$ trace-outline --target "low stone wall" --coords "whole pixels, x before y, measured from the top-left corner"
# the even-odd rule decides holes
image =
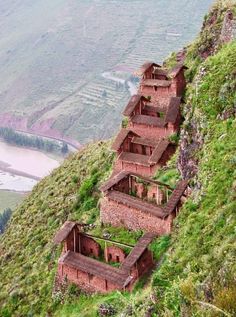
[[[99,276],[92,276],[89,274],[81,271],[74,268],[68,267],[67,265],[59,264],[58,271],[58,279],[59,283],[63,281],[63,279],[65,279],[71,283],[72,283],[76,284],[79,288],[89,293],[99,292],[100,293],[105,293],[110,292],[114,290],[123,290],[117,285],[113,284],[106,280],[98,277]]]
[[[118,172],[124,171],[128,172],[135,173],[139,174],[141,176],[152,177],[155,173],[160,167],[160,165],[154,165],[149,167],[136,164],[128,163],[122,161],[118,159],[117,159],[114,165],[113,169],[113,173],[114,175],[120,173]]]
[[[141,124],[137,124],[130,122],[128,126],[128,129],[139,135],[143,136],[142,137],[154,139],[158,140],[169,136],[175,132],[174,128],[165,128],[148,126]]]
[[[100,213],[100,218],[102,223],[109,224],[116,227],[121,227],[123,226],[129,229],[134,230],[144,230],[155,233],[158,235],[162,235],[169,234],[171,231],[172,224],[174,216],[171,215],[165,219],[161,219],[155,216],[141,211],[133,208],[128,207],[122,204],[119,204],[105,197],[101,200]]]
[[[152,96],[151,97],[151,102],[155,104],[155,103],[160,104],[158,105],[165,108],[167,107],[169,103],[170,97],[175,97],[177,96],[177,92],[170,87],[158,87],[156,91],[154,88],[155,87],[141,86],[140,90],[139,88],[139,93],[146,97]]]

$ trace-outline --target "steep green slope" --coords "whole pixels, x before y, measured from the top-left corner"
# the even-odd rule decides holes
[[[221,46],[219,38],[224,15],[229,6],[229,2],[219,1],[205,20],[203,29],[199,37],[188,49],[186,62],[189,67],[188,76],[189,83],[186,95],[186,104],[183,110],[185,121],[182,128],[179,153],[170,161],[170,170],[158,172],[157,177],[165,181],[180,177],[175,166],[178,166],[180,173],[185,176],[192,176],[191,184],[192,194],[178,216],[171,240],[167,237],[156,240],[152,246],[157,258],[170,246],[163,260],[146,283],[140,282],[132,294],[123,294],[116,292],[106,295],[84,295],[72,286],[62,293],[51,296],[59,249],[54,247],[51,242],[54,233],[65,219],[77,219],[96,224],[95,232],[100,235],[103,229],[99,225],[97,204],[100,196],[97,185],[110,174],[113,156],[109,149],[110,143],[101,143],[90,146],[72,157],[50,176],[43,180],[15,213],[7,231],[0,241],[0,275],[2,286],[0,294],[0,316],[32,316],[39,315],[66,316],[97,317],[100,303],[110,303],[114,308],[117,316],[169,316],[173,317],[210,316],[236,316],[236,310],[236,214],[236,121],[235,116],[236,92],[236,41]],[[135,241],[141,233],[133,233],[120,229],[106,228],[116,239],[126,241]],[[236,12],[236,4],[232,8]],[[174,62],[172,57],[169,62]]]
[[[154,273],[153,285],[156,290],[158,299],[156,308],[161,316],[236,316],[236,289],[235,285],[236,269],[236,193],[236,132],[235,108],[236,96],[236,41],[222,47],[219,43],[219,26],[221,25],[223,13],[228,7],[222,3],[215,7],[206,21],[206,26],[198,40],[189,49],[187,60],[190,68],[189,73],[193,79],[187,90],[186,107],[184,111],[185,117],[181,143],[183,156],[187,144],[192,150],[188,160],[195,163],[197,167],[192,183],[193,192],[192,197],[182,209],[176,223],[176,228],[172,241],[172,246],[167,258],[158,272]],[[214,39],[216,53],[204,61],[199,58],[199,42],[204,49],[209,49],[209,45],[205,41],[207,33]],[[214,14],[218,20],[213,27],[208,28],[207,24]],[[182,172],[186,173],[191,166],[181,166]]]
[[[8,229],[0,241],[0,252],[1,256],[0,263],[1,288],[0,297],[0,316],[12,316],[14,312],[18,316],[24,316],[37,313],[38,314],[50,310],[53,304],[51,298],[52,289],[58,253],[52,243],[52,238],[56,231],[67,218],[81,220],[81,218],[88,222],[98,215],[97,203],[99,198],[99,194],[97,188],[97,184],[109,174],[113,156],[109,149],[109,144],[101,142],[90,146],[66,160],[64,164],[43,180],[35,187],[32,193],[14,213]]]
[[[117,293],[106,296],[97,295],[93,296],[80,295],[74,287],[69,288],[65,293],[58,292],[52,296],[57,263],[60,253],[60,247],[55,247],[52,242],[54,235],[64,222],[68,219],[96,225],[89,232],[100,236],[105,232],[110,234],[114,240],[132,244],[136,243],[142,232],[131,232],[121,228],[113,228],[109,226],[101,226],[99,220],[99,199],[101,194],[98,189],[100,183],[109,177],[114,157],[110,149],[111,142],[100,142],[88,146],[83,150],[67,159],[64,164],[43,180],[35,187],[32,193],[15,212],[4,235],[0,239],[0,275],[1,281],[0,304],[0,316],[30,316],[50,314],[57,316],[79,316],[97,316],[98,304],[108,301],[119,307],[122,300],[123,308],[130,302],[131,298],[135,299],[137,294],[144,296],[150,289],[150,284],[144,293],[140,287],[144,281],[138,284],[134,295]],[[160,238],[152,244],[155,257],[158,260],[169,245],[169,236]]]
[[[208,316],[206,311],[207,305],[196,303],[200,301],[212,303],[217,307],[229,312],[234,316],[236,312],[236,290],[235,285],[236,261],[236,217],[235,213],[236,209],[235,181],[236,177],[236,137],[235,133],[236,123],[235,118],[232,117],[224,121],[216,120],[215,116],[207,115],[207,113],[215,113],[215,108],[221,104],[219,91],[225,83],[225,78],[214,74],[219,71],[216,67],[227,68],[229,74],[235,70],[236,64],[236,43],[221,50],[219,54],[212,58],[205,64],[208,75],[200,82],[199,95],[193,95],[191,106],[196,107],[192,116],[197,116],[204,125],[201,132],[204,136],[204,144],[201,150],[195,154],[199,161],[199,171],[193,185],[201,185],[200,193],[198,189],[182,210],[177,222],[178,231],[174,235],[172,249],[168,258],[158,273],[154,277],[154,286],[156,286],[160,302],[158,306],[164,317],[169,310],[176,316],[180,316],[184,312],[189,316]],[[209,311],[209,316],[218,316],[215,309],[211,309],[212,315]],[[233,106],[233,103],[228,103],[229,99],[225,99],[225,107]],[[231,64],[230,68],[225,65],[226,58]],[[206,93],[206,86],[208,91],[207,96]]]

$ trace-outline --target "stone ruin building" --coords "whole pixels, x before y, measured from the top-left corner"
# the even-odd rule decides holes
[[[114,174],[124,170],[125,171],[134,172],[144,176],[152,176],[158,169],[166,164],[175,151],[175,145],[171,144],[167,139],[152,139],[144,137],[141,137],[135,133],[127,129],[122,129],[117,136],[112,146],[112,150],[116,152],[117,158],[116,162],[114,166]]]
[[[158,106],[154,106],[149,100],[149,99],[141,95],[132,96],[123,113],[124,116],[128,118],[128,124],[127,128],[133,132],[146,138],[154,139],[158,139],[166,137],[178,132],[180,127],[181,119],[180,107],[181,101],[181,97],[171,97],[167,106],[163,108]]]
[[[68,281],[89,292],[99,292],[104,293],[115,290],[131,290],[137,280],[151,269],[154,264],[152,254],[148,247],[156,235],[148,232],[141,237],[135,246],[120,243],[106,239],[95,237],[88,235],[81,230],[81,225],[75,222],[67,221],[57,233],[54,239],[54,243],[63,245],[62,253],[59,259],[57,275],[57,282],[62,283]],[[103,250],[97,239],[106,244]],[[120,263],[119,267],[114,267],[108,263]],[[123,250],[128,248],[130,249],[129,255]]]
[[[185,199],[186,195],[184,195],[188,185],[188,181],[183,180],[178,182],[175,189],[174,189],[167,185],[149,178],[145,178],[137,174],[122,172],[116,175],[101,187],[104,197],[101,202],[100,213],[101,222],[105,224],[110,224],[117,227],[125,227],[132,230],[143,230],[154,233],[158,235],[170,234],[172,228],[173,220],[177,215],[181,206]]]
[[[124,227],[130,230],[142,230],[146,232],[134,246],[86,234],[81,224],[69,221],[64,224],[54,238],[54,243],[63,245],[62,253],[58,263],[56,280],[59,286],[65,282],[74,283],[86,292],[99,292],[104,293],[116,290],[131,290],[139,278],[152,269],[154,263],[153,256],[148,248],[154,237],[171,233],[173,222],[186,198],[187,194],[188,180],[180,180],[174,188],[153,179],[157,170],[166,164],[175,151],[175,145],[170,142],[169,137],[174,133],[178,133],[181,122],[181,114],[180,107],[183,93],[186,85],[184,73],[186,68],[182,63],[178,63],[175,67],[169,70],[153,62],[147,62],[139,70],[137,74],[141,77],[140,87],[137,95],[131,98],[123,113],[128,119],[127,129],[121,129],[112,146],[117,155],[111,178],[101,186],[103,197],[100,204],[100,219],[102,224],[109,224],[116,227]]]
[[[167,106],[171,97],[182,97],[186,84],[184,73],[184,70],[187,69],[183,64],[179,64],[170,70],[164,69],[159,65],[151,62],[147,62],[141,67],[137,73],[141,78],[140,87],[138,93],[150,99],[150,101],[158,106],[163,107]]]

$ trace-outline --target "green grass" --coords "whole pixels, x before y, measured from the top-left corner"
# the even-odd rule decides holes
[[[35,186],[30,196],[27,197],[24,202],[14,213],[9,226],[4,236],[0,238],[0,248],[1,252],[0,267],[1,282],[3,286],[1,289],[0,302],[0,315],[6,316],[19,315],[25,316],[30,312],[44,315],[46,311],[53,310],[55,304],[52,300],[51,295],[56,267],[56,262],[59,255],[59,248],[55,248],[52,242],[54,234],[66,219],[71,219],[81,221],[82,212],[80,207],[76,206],[77,198],[80,186],[94,175],[90,172],[96,169],[101,171],[93,186],[93,199],[98,201],[100,196],[97,183],[108,177],[113,159],[113,153],[109,150],[110,144],[101,142],[90,146],[80,152],[73,155],[49,176],[44,179]],[[89,219],[94,210],[88,208],[84,213],[84,220]],[[88,197],[84,197],[83,205],[86,202]]]
[[[77,316],[97,316],[97,310],[100,303],[112,302],[118,311],[121,307],[126,307],[130,301],[134,303],[134,307],[139,311],[144,309],[140,302],[136,308],[135,299],[137,295],[141,300],[148,291],[142,292],[143,282],[137,285],[133,294],[123,294],[115,292],[106,296],[96,295],[91,296],[71,294],[71,288],[67,289],[66,294],[60,294],[52,299],[52,290],[57,264],[57,260],[60,254],[60,247],[55,247],[52,242],[53,237],[61,225],[68,219],[88,223],[95,223],[95,228],[88,233],[101,236],[105,232],[111,234],[111,239],[134,245],[143,233],[140,231],[134,232],[120,228],[114,228],[110,226],[100,226],[98,204],[101,197],[99,187],[102,182],[110,176],[114,155],[110,150],[110,142],[100,142],[90,145],[77,154],[73,155],[51,174],[36,185],[31,194],[27,197],[22,205],[16,209],[5,233],[0,239],[1,256],[0,261],[0,273],[2,286],[0,296],[0,316],[19,316],[38,315],[45,316],[46,312],[52,313],[56,316]],[[155,258],[159,259],[168,246],[169,237],[167,237],[153,244]],[[150,290],[150,279],[144,287]],[[64,298],[62,304],[58,299]]]
[[[106,143],[100,143],[88,146],[78,154],[73,155],[48,177],[44,179],[33,189],[32,193],[14,213],[9,226],[4,235],[0,240],[0,248],[2,256],[0,262],[0,271],[2,286],[0,300],[0,316],[25,316],[29,314],[44,316],[48,312],[52,312],[57,316],[77,316],[97,316],[97,310],[100,303],[112,302],[118,311],[122,307],[126,307],[130,301],[138,311],[143,311],[145,307],[135,303],[136,296],[141,299],[145,297],[147,293],[142,291],[144,280],[137,285],[133,294],[123,294],[116,292],[105,296],[97,295],[90,296],[71,294],[71,289],[67,290],[66,294],[58,294],[58,298],[51,296],[60,248],[55,247],[52,242],[54,234],[66,219],[76,220],[95,224],[95,228],[88,233],[101,235],[105,232],[111,234],[111,239],[134,245],[143,233],[140,231],[134,232],[120,228],[113,228],[109,226],[101,227],[98,219],[99,211],[97,206],[101,196],[99,186],[110,174],[114,156],[110,149],[110,142]],[[170,238],[166,237],[153,243],[152,247],[157,261],[167,249]],[[150,279],[145,285],[145,289],[150,289]],[[64,297],[63,304],[57,299]]]
[[[187,316],[223,316],[220,310],[231,316],[236,316],[236,295],[234,286],[236,273],[235,255],[236,245],[236,237],[235,233],[236,223],[235,211],[236,207],[235,185],[236,179],[236,120],[233,115],[224,121],[216,118],[224,111],[229,111],[234,107],[236,99],[235,89],[236,49],[236,42],[232,43],[220,48],[218,53],[208,59],[199,66],[205,71],[199,79],[198,68],[195,73],[199,80],[189,87],[187,94],[187,102],[191,107],[192,113],[188,118],[196,123],[204,141],[203,145],[193,155],[199,162],[198,166],[199,170],[197,176],[193,181],[193,185],[201,184],[201,189],[194,192],[192,198],[184,205],[179,216],[176,221],[176,226],[171,243],[171,250],[160,269],[153,275],[153,286],[159,299],[156,308],[160,316],[182,316],[183,310]],[[187,131],[189,122],[184,122],[184,127]],[[211,307],[201,303],[211,303]]]
[[[85,295],[72,285],[63,293],[58,293],[56,297],[51,296],[60,249],[52,245],[52,237],[64,221],[68,219],[94,223],[95,227],[90,233],[101,235],[106,232],[115,240],[134,244],[143,232],[131,232],[121,228],[101,227],[99,221],[99,201],[101,197],[99,186],[110,174],[114,156],[109,149],[110,143],[99,143],[88,146],[78,154],[73,155],[48,177],[41,181],[34,189],[32,193],[15,212],[6,233],[0,240],[0,273],[1,279],[0,306],[0,315],[5,317],[12,316],[66,316],[97,317],[99,304],[111,304],[116,312],[116,316],[127,315],[144,317],[149,307],[153,307],[154,311],[151,317],[220,317],[226,315],[232,317],[236,315],[236,291],[235,287],[236,265],[236,219],[235,215],[236,205],[236,119],[232,114],[227,120],[220,120],[217,116],[226,110],[230,112],[235,104],[235,96],[236,42],[217,48],[216,53],[204,61],[198,54],[209,48],[213,37],[207,38],[212,29],[216,42],[219,34],[218,29],[222,23],[223,14],[227,8],[221,7],[220,1],[209,16],[217,16],[216,23],[212,26],[206,25],[197,41],[188,48],[187,62],[189,67],[188,77],[189,83],[186,95],[186,106],[182,112],[187,116],[182,128],[191,145],[197,133],[201,135],[203,142],[191,155],[198,163],[198,173],[191,181],[192,194],[176,219],[172,236],[166,236],[156,239],[150,246],[155,258],[159,263],[152,275],[138,282],[132,293],[115,292],[104,295]],[[160,170],[154,178],[174,186],[180,175],[177,169],[178,151],[168,164],[168,168]]]
[[[6,208],[10,208],[13,209],[23,200],[25,195],[19,193],[13,192],[8,191],[0,190],[0,212],[3,212]]]

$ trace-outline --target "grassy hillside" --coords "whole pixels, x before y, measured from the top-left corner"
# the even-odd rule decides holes
[[[236,41],[224,45],[220,44],[219,37],[225,12],[229,7],[229,2],[219,1],[205,21],[200,37],[188,49],[186,62],[189,67],[187,76],[189,81],[183,113],[185,119],[181,132],[179,153],[170,161],[168,170],[161,171],[155,176],[164,181],[171,182],[178,177],[177,164],[182,175],[189,172],[193,177],[191,181],[192,194],[182,209],[176,221],[172,237],[163,237],[155,241],[152,245],[157,261],[164,254],[162,260],[147,281],[140,281],[132,294],[115,292],[107,295],[97,295],[87,296],[73,286],[51,297],[57,258],[61,251],[52,245],[52,238],[55,232],[66,219],[82,220],[88,223],[95,223],[94,233],[110,232],[114,239],[133,242],[137,240],[142,232],[132,233],[123,229],[101,228],[99,224],[99,216],[98,204],[100,196],[98,189],[99,183],[109,176],[114,156],[109,149],[109,142],[90,145],[81,152],[73,156],[51,175],[39,183],[32,193],[16,211],[5,234],[0,240],[0,275],[2,286],[0,294],[0,316],[7,316],[58,316],[97,317],[100,303],[112,305],[116,312],[114,316],[145,316],[162,317],[216,317],[236,315],[236,290],[235,286],[236,272],[236,193],[236,121],[235,117],[236,89]],[[201,54],[207,50],[212,56],[204,59]],[[185,155],[186,165],[180,160]],[[231,7],[236,13],[236,5]],[[169,63],[174,62],[171,57]]]
[[[227,316],[236,316],[236,290],[235,286],[236,268],[235,262],[236,242],[235,230],[236,226],[236,218],[235,214],[236,206],[235,186],[236,176],[235,170],[236,138],[235,131],[236,123],[235,116],[223,121],[215,119],[218,112],[217,108],[232,108],[235,100],[235,89],[228,92],[223,105],[220,92],[226,84],[234,86],[236,82],[229,80],[227,84],[226,79],[235,71],[236,63],[235,59],[236,49],[236,43],[226,46],[215,56],[209,59],[204,65],[207,74],[199,82],[199,94],[190,93],[192,114],[197,117],[203,126],[201,132],[204,136],[204,146],[195,154],[199,161],[199,171],[193,185],[201,184],[200,191],[196,190],[193,196],[184,207],[176,223],[177,229],[172,238],[172,247],[167,259],[158,272],[154,274],[153,284],[158,294],[158,308],[161,312],[161,316],[167,316],[169,311],[174,316],[216,316],[225,316],[218,309],[231,313]],[[214,304],[215,308],[209,307],[207,303]]]
[[[78,154],[73,155],[70,159],[66,160],[64,164],[43,180],[35,187],[32,193],[15,212],[12,218],[8,229],[1,239],[0,246],[0,252],[1,256],[0,263],[1,288],[0,297],[0,316],[12,316],[14,313],[19,316],[27,316],[30,312],[39,314],[52,309],[53,303],[51,299],[51,294],[56,266],[55,262],[59,254],[52,243],[52,238],[56,231],[66,219],[80,220],[83,212],[84,217],[89,222],[98,215],[97,203],[99,198],[97,187],[98,182],[109,174],[110,167],[113,159],[113,155],[108,149],[107,143],[101,143],[89,146]],[[3,303],[7,304],[5,309]]]
[[[124,70],[125,72],[114,74],[122,78],[128,78],[132,70],[147,60],[161,60],[172,51],[180,48],[191,40],[197,32],[204,14],[214,0],[178,0],[169,0],[167,7],[164,0],[148,0],[148,6],[145,1],[133,0],[125,1],[119,0],[111,1],[79,0],[75,1],[55,0],[48,2],[42,0],[28,1],[9,0],[0,2],[1,27],[0,31],[0,123],[5,121],[1,114],[7,112],[18,116],[18,121],[12,119],[13,127],[24,128],[25,124],[37,132],[45,132],[50,128],[72,137],[83,143],[109,137],[115,133],[121,120],[121,111],[129,97],[129,92],[124,86],[103,77],[102,72],[113,70]]]
[[[23,200],[25,195],[13,192],[12,192],[1,190],[0,193],[0,214],[4,209],[8,208],[12,208],[13,209]]]
[[[236,270],[236,236],[235,232],[236,224],[235,212],[236,208],[235,190],[236,180],[236,136],[235,132],[236,124],[235,116],[236,86],[235,70],[236,66],[236,41],[222,47],[219,43],[219,27],[222,23],[223,12],[230,7],[223,1],[219,2],[206,21],[206,25],[197,41],[189,48],[187,60],[189,68],[189,76],[194,79],[187,89],[186,107],[184,113],[186,118],[181,136],[189,138],[188,142],[190,145],[197,141],[201,140],[195,151],[193,149],[191,159],[198,163],[198,170],[192,182],[193,193],[192,197],[182,209],[176,223],[176,229],[173,235],[171,248],[166,260],[153,278],[153,286],[156,290],[158,299],[156,308],[162,316],[236,316],[236,290],[235,286]],[[214,43],[219,44],[214,55],[203,61],[199,58],[199,42],[205,50],[209,48],[209,42],[205,41],[207,34],[214,38]],[[209,28],[209,20],[213,15],[217,17],[215,25]],[[232,8],[236,13],[236,2]]]

